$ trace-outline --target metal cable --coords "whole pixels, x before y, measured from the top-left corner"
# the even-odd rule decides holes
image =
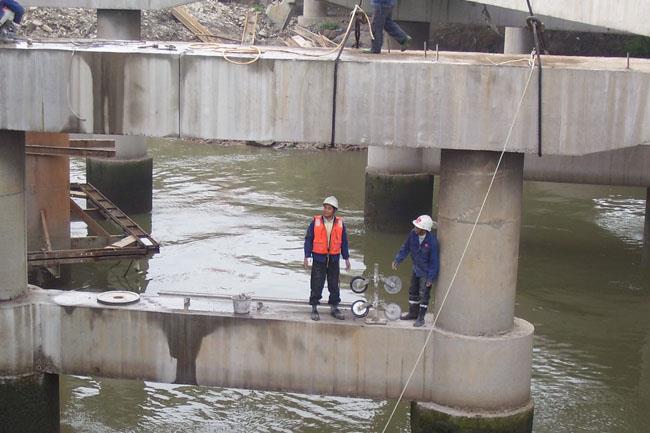
[[[530,15],[526,20],[527,24],[530,28],[533,34],[535,43],[538,66],[538,156],[542,157],[542,77],[543,71],[541,58],[542,50],[543,48],[545,54],[547,54],[544,40],[542,35],[543,29],[543,23],[534,14],[529,0],[526,0]]]

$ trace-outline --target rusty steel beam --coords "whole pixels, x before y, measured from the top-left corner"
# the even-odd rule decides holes
[[[115,149],[101,148],[64,147],[40,145],[26,145],[26,153],[29,155],[52,156],[75,156],[79,157],[83,156],[102,157],[115,157]]]
[[[77,148],[94,148],[115,149],[115,139],[70,139],[70,146]]]

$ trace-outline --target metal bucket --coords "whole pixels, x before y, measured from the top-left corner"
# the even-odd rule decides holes
[[[236,314],[249,314],[251,305],[251,297],[245,294],[241,294],[239,295],[232,296],[234,312]]]

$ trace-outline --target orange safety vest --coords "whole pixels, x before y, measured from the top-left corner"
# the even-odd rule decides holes
[[[330,237],[330,247],[328,251],[327,232],[322,216],[318,215],[314,217],[314,236],[312,253],[336,255],[341,253],[341,249],[343,233],[343,219],[341,218],[335,217]]]

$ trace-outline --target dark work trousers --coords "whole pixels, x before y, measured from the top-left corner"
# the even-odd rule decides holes
[[[375,39],[372,42],[372,53],[380,53],[383,45],[383,31],[385,30],[391,36],[396,39],[398,43],[402,44],[406,40],[407,36],[405,32],[399,27],[392,18],[392,14],[394,6],[375,6],[372,21],[372,30]]]
[[[419,303],[419,305],[423,307],[427,307],[429,302],[430,298],[431,287],[426,287],[426,277],[418,277],[412,272],[411,284],[409,290],[409,304],[414,304]]]
[[[319,262],[314,260],[312,264],[311,281],[310,305],[319,305],[326,278],[328,283],[329,297],[328,304],[333,305],[338,305],[341,301],[340,297],[339,278],[340,270],[338,256],[336,260],[330,260],[328,256],[327,262]]]

